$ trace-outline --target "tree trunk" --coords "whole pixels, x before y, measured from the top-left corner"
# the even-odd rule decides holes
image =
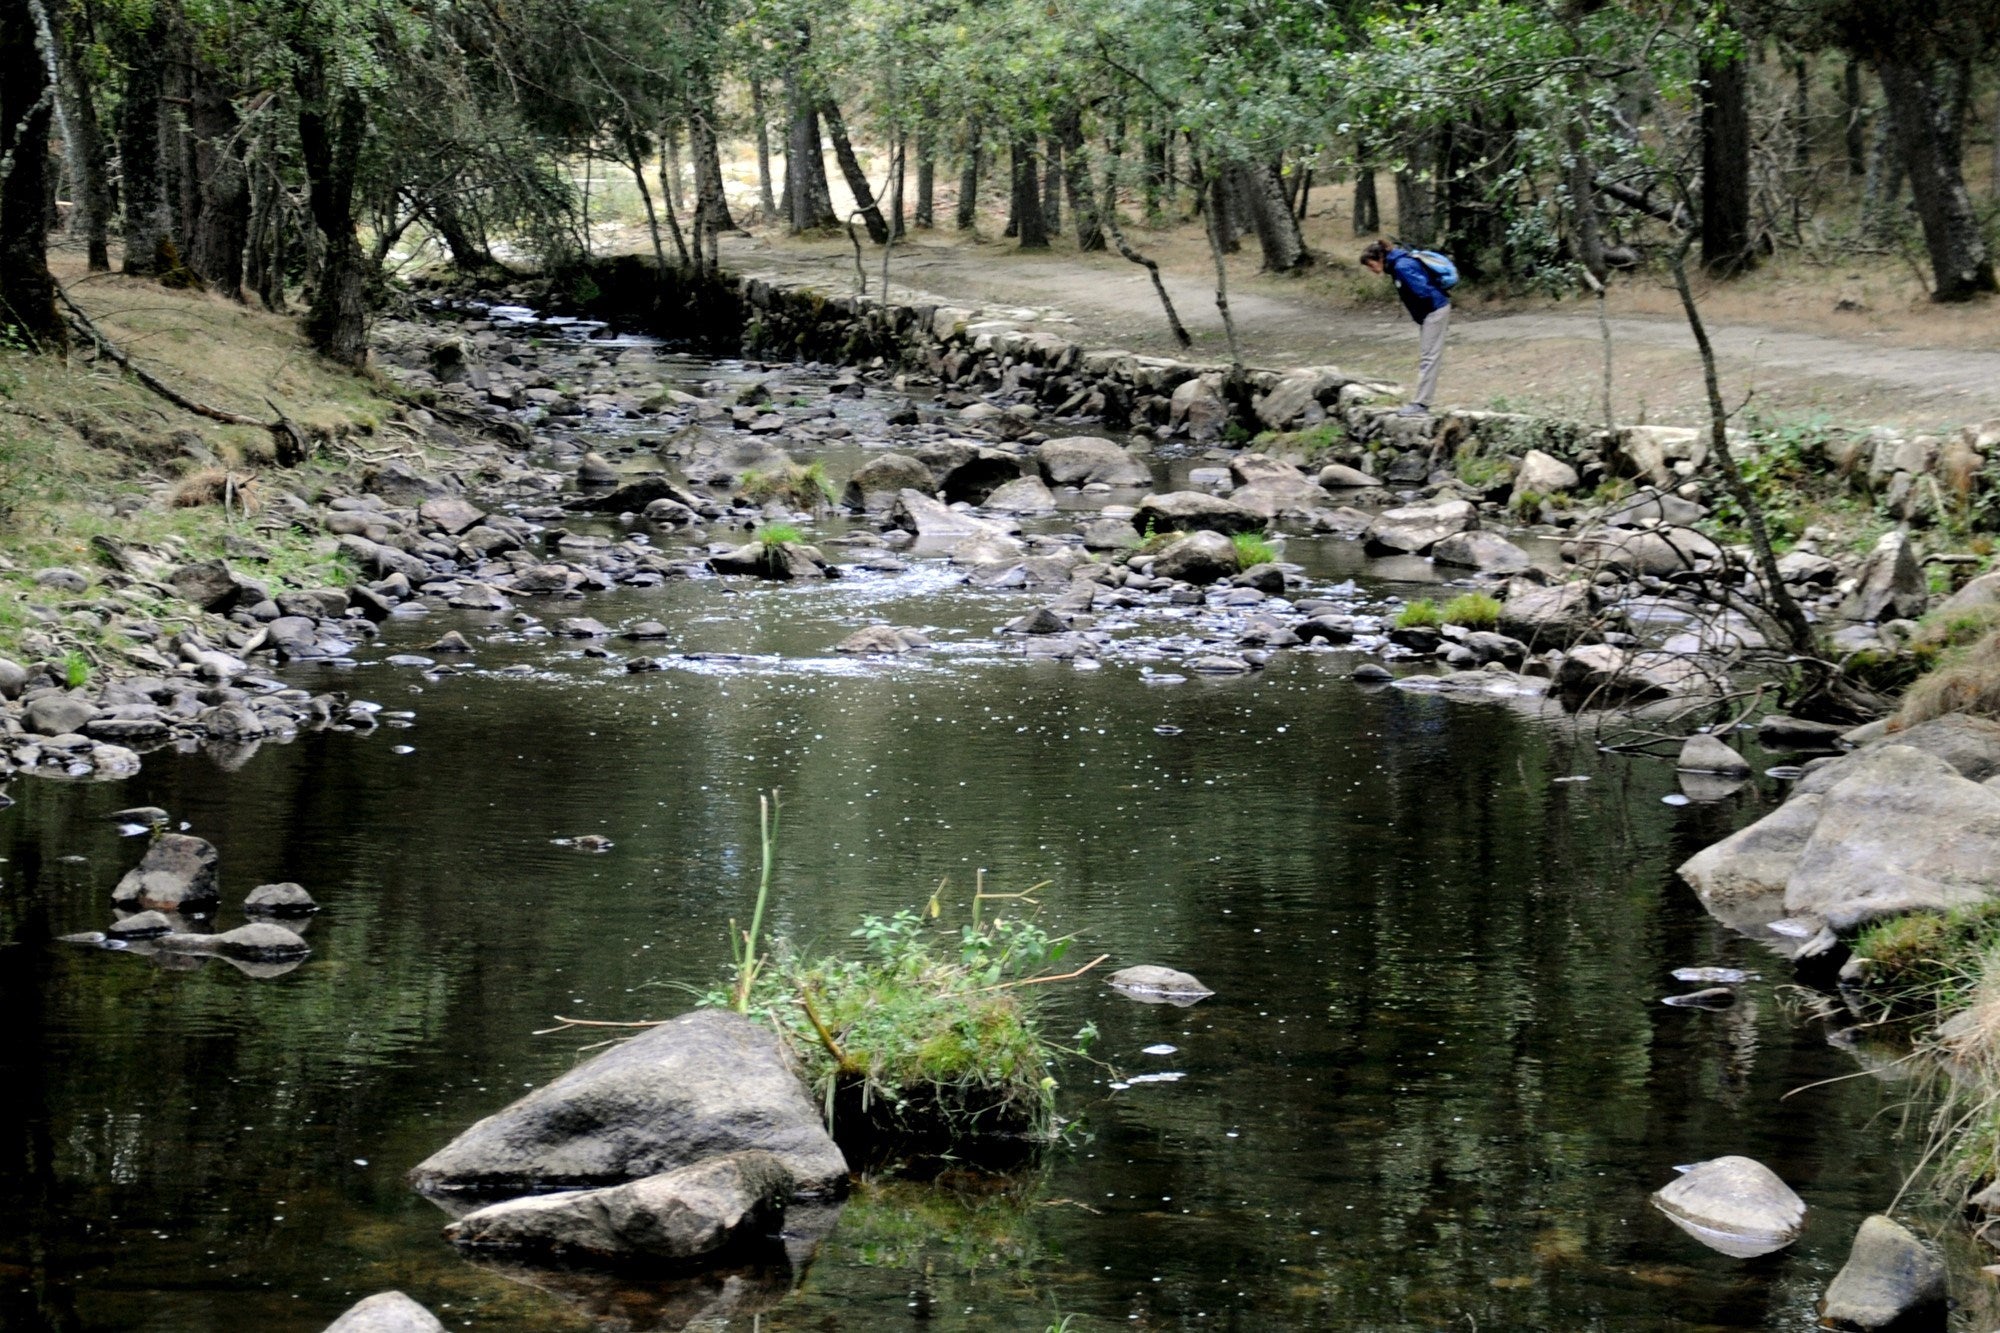
[[[1159,132],[1156,126],[1149,122],[1142,139],[1143,168],[1141,178],[1144,218],[1149,223],[1155,223],[1161,215],[1163,195],[1171,186],[1171,169],[1168,154],[1168,135]]]
[[[56,285],[46,260],[46,204],[49,163],[48,146],[55,102],[52,72],[44,50],[53,58],[54,31],[40,0],[0,0],[0,134],[0,328],[9,329],[39,351],[63,351],[68,345],[66,328],[56,304]]]
[[[1062,165],[1062,143],[1056,135],[1043,136],[1044,163],[1040,194],[1046,230],[1052,235],[1060,233],[1062,224],[1062,209],[1061,196],[1064,177]]]
[[[787,70],[785,85],[788,113],[788,136],[785,179],[786,209],[790,230],[796,233],[836,226],[823,160],[818,112],[811,99],[803,94],[796,71]]]
[[[454,266],[463,272],[474,273],[493,269],[498,265],[484,242],[471,233],[454,197],[448,193],[441,192],[425,205],[424,218],[444,243]]]
[[[1158,263],[1132,248],[1119,226],[1117,208],[1117,174],[1122,148],[1123,128],[1121,124],[1116,141],[1108,152],[1102,196],[1102,220],[1120,254],[1129,261],[1145,267],[1177,345],[1184,351],[1192,348],[1192,340],[1178,316],[1169,294],[1160,276]]]
[[[753,73],[750,78],[759,178],[760,204],[764,218],[768,220],[776,217],[778,211],[773,192],[768,112],[765,104],[762,78]]]
[[[1314,168],[1309,165],[1302,165],[1299,170],[1299,184],[1294,212],[1295,219],[1302,224],[1308,215],[1310,193],[1314,178]]]
[[[1236,193],[1247,209],[1251,223],[1257,235],[1262,255],[1262,271],[1277,273],[1293,272],[1312,265],[1313,256],[1306,246],[1275,164],[1238,164],[1231,173]]]
[[[878,207],[869,182],[853,149],[837,104],[830,99],[824,99],[820,109],[839,164],[850,190],[856,211],[861,212],[870,240],[877,245],[887,244],[890,237],[889,229]]]
[[[1703,267],[1714,276],[1730,277],[1748,270],[1756,263],[1752,247],[1750,175],[1751,141],[1749,118],[1747,65],[1741,54],[1725,57],[1706,52],[1698,64],[1701,87],[1701,242]]]
[[[977,195],[982,147],[982,129],[977,119],[968,120],[965,131],[963,158],[955,216],[955,226],[959,231],[971,230],[976,223]]]
[[[123,222],[123,273],[149,276],[158,272],[163,255],[172,255],[169,208],[160,168],[163,88],[162,67],[166,56],[167,28],[164,6],[155,7],[148,32],[123,46],[127,69],[118,126]]]
[[[1089,174],[1079,111],[1073,105],[1058,116],[1056,130],[1061,142],[1065,167],[1064,187],[1074,225],[1078,252],[1103,251],[1106,241],[1095,189]]]
[[[257,293],[260,301],[269,311],[282,312],[286,309],[285,278],[288,233],[284,206],[287,198],[282,181],[275,171],[264,168],[253,173],[251,222],[246,260],[246,280]],[[439,229],[449,245],[451,234],[440,221]],[[454,262],[460,262],[459,252],[453,248]]]
[[[366,107],[355,89],[328,89],[323,53],[299,51],[294,81],[299,100],[297,117],[300,151],[308,183],[308,206],[325,248],[304,326],[309,342],[323,357],[358,370],[367,364],[366,258],[357,234],[353,205],[358,160],[366,132]]]
[[[243,255],[248,235],[251,203],[247,173],[235,140],[240,125],[233,103],[213,70],[201,69],[195,72],[193,98],[188,114],[192,154],[195,214],[188,232],[187,265],[213,290],[236,301],[243,300]]]
[[[1863,177],[1868,169],[1864,129],[1865,119],[1860,62],[1851,58],[1845,61],[1843,80],[1843,96],[1845,116],[1844,143],[1848,176]]]
[[[1955,127],[1947,124],[1951,100],[1938,85],[1936,68],[1884,57],[1875,62],[1889,106],[1900,157],[1905,165],[1933,270],[1933,300],[1964,301],[1979,293],[2000,290],[1972,200],[1963,180]]]
[[[710,238],[710,254],[714,251],[713,239],[722,232],[736,230],[736,225],[727,204],[719,156],[719,144],[714,129],[714,108],[712,96],[704,96],[693,109],[689,124],[690,146],[695,176],[696,196],[693,226]]]
[[[912,223],[916,229],[929,230],[934,229],[935,159],[935,112],[927,107],[922,114],[916,136],[916,194]]]
[[[1031,136],[1016,135],[1012,142],[1012,192],[1013,210],[1020,249],[1047,249],[1049,242],[1040,198],[1038,165]]]
[[[1397,203],[1397,235],[1408,243],[1426,246],[1432,242],[1435,225],[1434,196],[1430,183],[1414,166],[1410,169],[1397,172],[1395,176]]]
[[[76,188],[72,230],[84,235],[89,272],[109,272],[108,241],[111,201],[106,146],[91,81],[77,65],[74,47],[66,45],[58,53],[61,80],[58,90],[58,106],[67,129],[64,146]]]
[[[1892,240],[1897,230],[1897,209],[1902,193],[1906,164],[1897,146],[1893,108],[1885,103],[1876,118],[1867,164],[1863,195],[1863,222],[1869,236],[1878,241]]]
[[[1356,163],[1352,205],[1352,229],[1355,236],[1372,235],[1380,230],[1381,225],[1374,164],[1364,159]]]

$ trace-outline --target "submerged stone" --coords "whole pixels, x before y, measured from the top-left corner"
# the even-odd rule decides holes
[[[1709,1247],[1732,1257],[1747,1258],[1770,1253],[1794,1242],[1802,1230],[1807,1205],[1774,1172],[1755,1160],[1740,1156],[1725,1156],[1697,1164],[1651,1196],[1655,1206],[1686,1232]]]

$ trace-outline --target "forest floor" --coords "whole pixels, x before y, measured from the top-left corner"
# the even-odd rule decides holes
[[[1906,263],[1877,257],[1851,265],[1811,266],[1794,258],[1727,285],[1698,280],[1697,293],[1718,352],[1725,402],[1771,423],[1815,421],[1941,430],[2000,416],[2000,301],[1945,308],[1928,302]],[[1009,242],[945,230],[912,235],[891,254],[891,295],[995,309],[1095,346],[1223,361],[1228,353],[1214,299],[1213,271],[1199,225],[1130,233],[1135,246],[1160,262],[1171,297],[1196,343],[1192,353],[1177,353],[1145,270],[1112,253],[1022,252]],[[1405,383],[1413,377],[1417,338],[1384,279],[1370,278],[1351,259],[1361,244],[1319,218],[1308,233],[1322,262],[1299,276],[1259,275],[1254,243],[1229,260],[1229,301],[1246,362],[1261,368],[1330,363],[1362,377]],[[1443,372],[1444,406],[1554,413],[1593,420],[1603,416],[1603,344],[1595,301],[1586,298],[1494,297],[1461,292]],[[1695,424],[1706,412],[1700,364],[1666,272],[1614,276],[1607,307],[1613,358],[1613,408],[1618,421]],[[846,235],[796,239],[768,230],[723,238],[724,267],[851,293],[856,289],[855,253]],[[870,293],[880,291],[881,251],[864,245]],[[641,241],[602,235],[614,247]]]

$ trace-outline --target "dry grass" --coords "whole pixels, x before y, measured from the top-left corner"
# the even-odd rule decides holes
[[[225,505],[245,514],[256,514],[261,508],[258,478],[251,474],[236,473],[219,468],[204,468],[189,475],[176,484],[171,494],[171,505],[176,508],[197,508],[205,506]]]
[[[1989,629],[1968,645],[1947,655],[1936,669],[1912,684],[1893,722],[1897,730],[1952,713],[1962,712],[1989,718],[2000,718],[2000,629]]]

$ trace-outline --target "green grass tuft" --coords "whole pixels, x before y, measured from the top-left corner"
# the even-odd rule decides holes
[[[1277,546],[1261,534],[1247,533],[1236,533],[1231,538],[1239,570],[1246,570],[1257,565],[1275,562],[1279,554]]]
[[[1485,593],[1469,592],[1455,597],[1443,607],[1441,612],[1444,623],[1457,625],[1476,630],[1488,630],[1497,626],[1502,607],[1498,600]]]
[[[1438,606],[1431,598],[1419,598],[1408,603],[1395,621],[1396,628],[1440,628],[1445,622]]]

